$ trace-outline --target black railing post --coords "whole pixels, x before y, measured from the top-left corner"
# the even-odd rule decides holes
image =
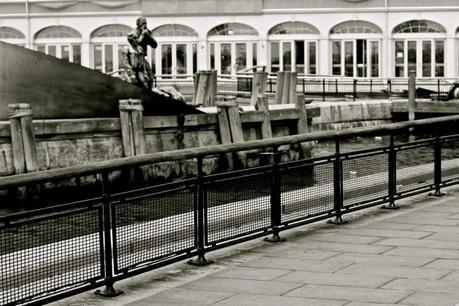
[[[356,93],[357,87],[357,80],[355,79],[353,79],[353,101],[357,100],[356,99],[357,91]]]
[[[372,79],[370,79],[370,99],[372,99],[373,91],[372,90],[373,88]]]
[[[437,79],[437,101],[441,101],[440,86],[440,79]]]
[[[387,82],[387,86],[388,92],[387,90],[388,94],[388,97],[389,99],[392,93],[392,86],[391,79],[388,79]]]
[[[322,101],[325,101],[326,91],[326,86],[325,79],[323,79],[322,82]]]
[[[205,218],[205,203],[204,184],[203,179],[204,175],[203,170],[203,157],[199,156],[197,159],[197,172],[196,195],[195,199],[196,201],[195,209],[197,209],[196,214],[196,238],[197,250],[198,256],[196,260],[189,260],[188,263],[189,264],[197,266],[204,266],[212,263],[212,261],[205,259],[205,224],[204,226]]]
[[[394,145],[395,143],[395,138],[393,134],[391,134],[390,137],[390,142],[388,156],[388,189],[389,205],[385,205],[381,208],[388,209],[397,209],[400,207],[395,204],[396,186],[396,153]]]
[[[281,180],[279,170],[280,154],[277,147],[274,147],[272,153],[265,153],[273,156],[272,170],[271,183],[271,193],[270,197],[271,211],[271,225],[273,230],[273,234],[271,238],[267,238],[264,240],[271,242],[281,242],[286,240],[282,239],[279,235],[279,228],[281,224]]]
[[[340,142],[337,137],[335,140],[335,159],[333,164],[334,188],[334,208],[336,216],[334,220],[329,220],[328,223],[336,224],[338,225],[343,224],[348,222],[342,219],[343,197],[343,181],[341,159],[340,146]]]
[[[430,195],[439,197],[445,195],[439,190],[441,189],[442,181],[442,150],[441,141],[439,137],[439,133],[438,128],[435,128],[435,132],[434,151],[434,178],[435,192],[428,194]]]
[[[104,248],[105,270],[105,288],[102,290],[96,290],[95,294],[106,297],[114,297],[119,295],[124,292],[120,290],[116,290],[113,285],[114,285],[113,274],[113,256],[112,233],[111,224],[112,226],[111,217],[111,199],[110,195],[108,173],[104,172],[102,175],[103,204],[103,212],[104,234]]]

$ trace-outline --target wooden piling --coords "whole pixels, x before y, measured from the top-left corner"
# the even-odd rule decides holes
[[[290,72],[290,76],[289,85],[290,83],[289,90],[288,101],[283,103],[295,104],[296,106],[297,102],[297,94],[296,90],[297,84],[297,72]]]
[[[141,100],[135,99],[125,99],[119,100],[120,120],[122,137],[123,149],[124,154],[126,157],[131,156],[143,155],[146,151],[145,147],[145,143],[143,123],[143,108]]]
[[[228,144],[232,143],[231,131],[230,128],[227,110],[227,103],[223,102],[218,102],[216,103],[217,109],[217,113],[220,135],[222,145],[223,144]],[[231,153],[226,153],[225,156],[228,168],[228,170],[233,170],[234,168],[234,163],[233,158]]]
[[[258,98],[261,94],[261,96],[265,95],[268,77],[268,73],[267,72],[259,71],[255,71],[253,75],[252,87],[251,100],[250,104],[252,105],[256,105],[258,100]]]
[[[24,103],[18,104],[9,104],[9,114],[11,134],[11,140],[13,155],[13,165],[15,174],[29,173],[38,171],[38,158],[35,139],[33,130],[32,111],[30,104]],[[25,187],[20,187],[18,190],[18,198],[24,201],[27,197],[27,191]],[[30,196],[35,199],[38,198],[39,188],[32,185],[29,189]]]
[[[287,104],[289,103],[290,93],[291,86],[292,72],[284,72],[284,76],[282,92],[281,104]]]
[[[284,82],[284,78],[285,72],[279,72],[277,73],[276,90],[275,103],[278,104],[282,104],[283,88],[284,88],[283,84]]]
[[[415,115],[416,95],[416,72],[414,71],[410,71],[409,74],[408,95],[408,120],[415,120]]]
[[[205,71],[200,71],[195,75],[194,86],[193,105],[201,105],[207,107],[216,105],[215,104],[217,92],[217,70],[207,70]]]
[[[272,133],[271,120],[271,116],[269,110],[268,98],[265,96],[259,95],[257,101],[257,109],[264,114],[263,119],[261,126],[261,133],[262,139],[267,139],[272,138],[273,134]]]
[[[298,134],[305,134],[310,132],[308,124],[307,112],[305,106],[305,98],[303,94],[299,94],[297,95],[296,104],[296,109],[299,117],[297,123],[297,130]],[[307,158],[311,156],[311,152],[312,144],[309,142],[305,142],[300,144],[300,151],[301,155],[303,158]]]

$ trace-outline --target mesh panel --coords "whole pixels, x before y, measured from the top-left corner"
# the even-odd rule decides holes
[[[73,212],[69,214],[54,216],[41,220],[29,220],[25,223],[19,223],[0,227],[0,304],[3,305],[51,292],[67,286],[82,284],[90,280],[102,278],[100,226],[101,209],[92,209],[87,211]]]
[[[368,156],[355,158],[342,161],[343,193],[343,200],[344,206],[380,199],[388,195],[388,156],[379,154],[379,155]]]
[[[396,176],[397,180],[396,185],[398,194],[433,184],[434,176],[434,156],[433,147],[426,146],[397,151],[396,154],[396,160],[397,169]]]
[[[450,180],[455,179],[459,179],[459,141],[457,140],[455,141],[451,141],[446,143],[442,143],[442,181]]]
[[[267,173],[263,173],[237,177],[216,182],[206,187],[207,191],[207,217],[206,221],[207,237],[207,243],[211,243],[230,239],[241,235],[245,235],[268,228],[271,224],[270,197],[270,188],[271,174]]]
[[[298,167],[282,171],[281,178],[281,188],[282,222],[288,222],[295,220],[322,213],[326,213],[333,210],[334,197],[333,178],[333,164],[320,164]]]
[[[172,254],[181,253],[194,247],[195,243],[194,214],[194,190],[176,190],[152,195],[139,199],[130,199],[114,205],[114,218],[116,222],[115,245],[116,258],[115,263],[116,272],[143,263],[159,259]]]

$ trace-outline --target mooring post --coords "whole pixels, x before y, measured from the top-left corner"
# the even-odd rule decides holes
[[[295,107],[298,114],[297,129],[297,133],[300,134],[304,134],[309,133],[309,128],[308,123],[307,112],[305,106],[305,97],[302,93],[297,95],[296,103]],[[311,149],[312,145],[311,142],[300,143],[300,154],[302,158],[309,158],[311,155]]]
[[[261,133],[262,139],[267,139],[272,138],[271,116],[270,114],[268,100],[267,96],[263,95],[259,95],[257,99],[256,106],[258,110],[259,111],[263,113],[263,120],[261,126]]]
[[[32,111],[30,104],[24,103],[17,104],[9,104],[9,113],[11,136],[11,140],[13,156],[13,166],[16,174],[27,173],[38,171],[38,159],[35,139],[33,130]],[[23,201],[27,196],[26,188],[20,187],[22,188],[18,188],[18,198]],[[35,187],[30,187],[29,192],[32,196],[36,196],[38,192]]]
[[[281,71],[277,73],[276,86],[275,104],[281,104],[283,103],[282,98],[283,100],[283,91],[284,85],[283,87],[284,82],[284,78],[285,72]]]
[[[259,95],[264,96],[266,92],[267,82],[268,78],[268,74],[267,72],[259,71],[255,71],[253,75],[252,91],[251,96],[251,105],[256,105]]]
[[[122,138],[124,155],[127,157],[145,154],[145,143],[143,121],[143,108],[141,100],[137,99],[124,99],[119,101],[120,119]]]

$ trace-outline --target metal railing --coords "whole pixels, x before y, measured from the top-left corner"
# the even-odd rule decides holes
[[[371,78],[367,79],[357,78],[309,77],[300,75],[297,79],[297,92],[314,97],[319,100],[325,100],[330,98],[369,99],[408,98],[408,78]],[[452,89],[456,86],[459,86],[458,79],[440,78],[417,78],[416,83],[417,90],[416,94],[418,98],[426,98],[440,101],[448,99]],[[235,76],[223,75],[218,76],[217,87],[217,94],[224,95],[249,96],[252,90],[252,76],[244,74]],[[193,95],[194,91],[193,80],[193,76],[189,75],[177,76],[167,76],[157,75],[154,80],[154,87],[175,86],[183,95]],[[272,75],[268,77],[266,93],[273,96],[276,91],[276,76]]]
[[[385,203],[392,209],[398,199],[432,190],[437,195],[441,195],[441,188],[459,183],[459,133],[444,135],[440,133],[445,125],[453,126],[458,124],[459,116],[439,118],[330,132],[321,132],[240,143],[163,152],[66,168],[0,178],[0,190],[32,189],[36,191],[50,182],[61,182],[69,180],[87,181],[96,174],[93,184],[100,186],[100,195],[89,199],[0,217],[0,305],[31,304],[42,304],[97,287],[106,286],[101,293],[109,296],[118,294],[114,287],[115,282],[140,273],[196,256],[198,264],[206,264],[205,253],[269,234],[277,241],[281,231],[298,226],[331,218],[340,223],[344,214]],[[195,165],[196,175],[176,181],[152,186],[144,186],[121,192],[116,187],[116,172],[133,170],[137,171],[151,165],[176,161],[186,161]],[[249,150],[258,150],[262,162],[252,168],[220,173],[205,173],[206,158]],[[334,151],[315,157],[288,161],[283,157],[290,152],[284,148],[312,141],[330,141]],[[344,146],[344,139],[386,134],[388,141],[374,148],[349,150]],[[436,133],[432,137],[408,142],[401,136],[413,127],[417,130],[428,128]],[[421,151],[423,157],[411,158]]]

